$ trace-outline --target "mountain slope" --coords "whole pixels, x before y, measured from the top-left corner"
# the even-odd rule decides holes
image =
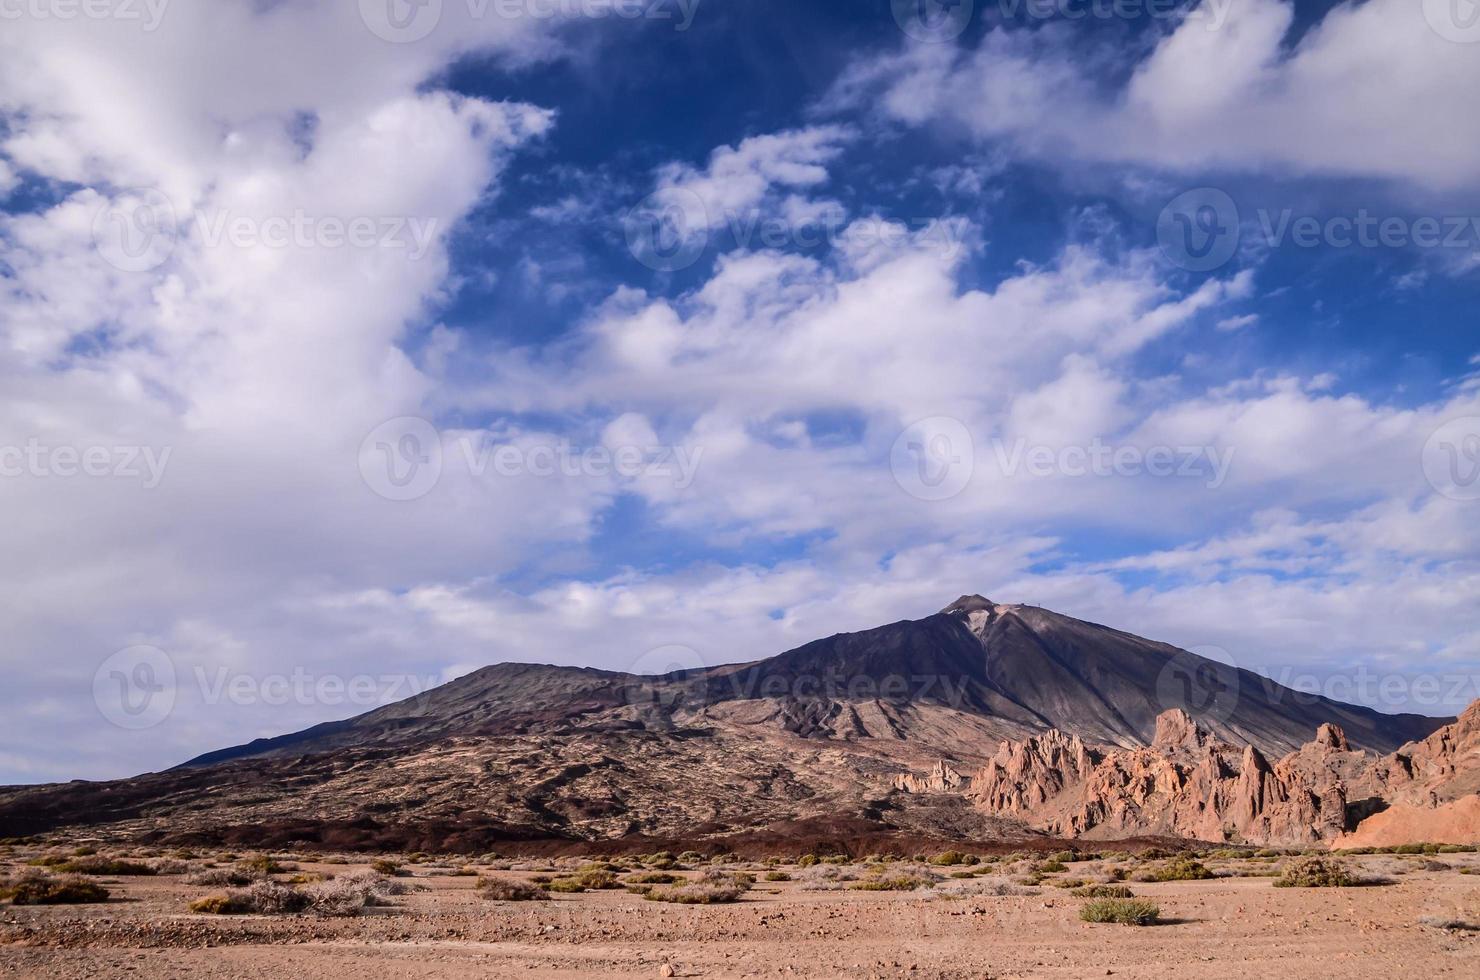
[[[1450,719],[1386,714],[1303,695],[1172,647],[1040,609],[965,596],[932,616],[818,640],[762,661],[648,677],[592,669],[513,664],[484,668],[439,688],[348,720],[210,753],[171,771],[118,781],[0,791],[0,837],[79,823],[125,825],[140,834],[258,832],[272,825],[312,840],[329,833],[384,834],[386,827],[438,826],[467,841],[740,833],[796,820],[866,822],[881,832],[1002,833],[1003,822],[961,800],[921,800],[895,791],[896,782],[947,757],[956,770],[984,766],[1001,743],[1059,729],[1092,744],[1133,748],[1151,743],[1159,713],[1180,707],[1222,740],[1278,756],[1298,748],[1320,724],[1340,724],[1354,747],[1383,753],[1428,736]]]

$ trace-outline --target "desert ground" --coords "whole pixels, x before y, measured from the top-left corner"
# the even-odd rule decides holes
[[[107,900],[92,904],[0,906],[0,977],[301,978],[642,977],[1179,977],[1480,975],[1480,854],[1458,850],[1344,855],[1336,859],[1357,884],[1347,887],[1275,887],[1307,858],[1291,852],[1219,850],[1187,855],[1118,852],[1108,843],[1100,852],[913,855],[892,859],[802,858],[759,861],[665,854],[613,859],[326,855],[276,855],[21,846],[0,847],[0,877],[93,883],[107,889]],[[200,900],[266,894],[348,894],[365,897],[331,910],[199,912]],[[1081,921],[1088,899],[1074,892],[1098,884],[1155,903],[1160,920],[1148,926]],[[676,890],[716,904],[665,902]],[[511,890],[531,898],[505,901]]]

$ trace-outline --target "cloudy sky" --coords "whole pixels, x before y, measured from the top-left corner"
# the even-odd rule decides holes
[[[1452,712],[1480,693],[1480,112],[1480,10],[1450,0],[958,1],[892,0],[0,0],[0,659],[0,784],[120,776],[361,711],[488,663],[517,660],[648,671],[764,657],[818,636],[931,613],[964,592],[1040,605],[1153,637],[1388,711]]]

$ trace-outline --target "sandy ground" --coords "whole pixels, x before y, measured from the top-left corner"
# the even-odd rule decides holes
[[[31,978],[423,978],[532,977],[588,980],[609,977],[1082,977],[1182,978],[1480,976],[1480,933],[1432,924],[1456,919],[1480,926],[1480,874],[1459,874],[1462,867],[1480,869],[1480,855],[1446,855],[1442,870],[1423,870],[1423,859],[1376,856],[1351,859],[1364,872],[1387,875],[1390,885],[1342,889],[1276,889],[1267,876],[1166,883],[1130,883],[1137,896],[1157,900],[1167,923],[1147,928],[1086,924],[1077,919],[1081,902],[1047,882],[1032,895],[939,897],[917,892],[814,891],[807,882],[761,882],[736,905],[699,907],[660,904],[620,890],[560,896],[546,902],[486,902],[473,891],[474,879],[418,869],[412,881],[425,889],[396,899],[396,906],[345,920],[310,916],[202,916],[187,912],[188,900],[216,890],[187,884],[180,876],[104,879],[115,897],[104,905],[64,907],[0,907],[0,977]],[[303,864],[304,869],[343,873],[346,868]],[[1067,876],[1098,868],[1075,863]],[[498,877],[529,878],[529,873],[497,872]]]

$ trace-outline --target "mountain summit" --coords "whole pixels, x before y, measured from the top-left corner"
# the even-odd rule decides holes
[[[1134,749],[1150,746],[1158,737],[1158,717],[1171,710],[1222,743],[1277,757],[1301,748],[1322,725],[1339,728],[1352,749],[1386,753],[1428,736],[1451,719],[1387,714],[1293,691],[1253,673],[1161,643],[1029,605],[1002,604],[967,594],[933,615],[820,639],[761,661],[647,676],[584,668],[510,664],[487,667],[417,697],[344,720],[203,755],[175,770],[129,780],[0,791],[0,834],[33,833],[74,822],[134,821],[145,828],[210,823],[244,827],[293,826],[295,834],[322,837],[324,827],[449,825],[478,843],[546,836],[590,838],[764,825],[779,820],[881,814],[879,799],[897,780],[948,759],[941,772],[985,766],[1002,743],[1055,731],[1096,747]]]

